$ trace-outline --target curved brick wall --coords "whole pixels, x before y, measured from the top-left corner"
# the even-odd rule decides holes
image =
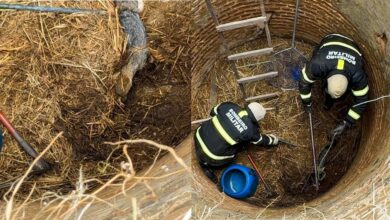
[[[390,17],[382,7],[390,9],[390,3],[376,4],[360,0],[334,0],[330,1],[316,0],[301,0],[300,19],[298,24],[297,37],[309,43],[318,43],[323,36],[330,33],[339,33],[347,35],[356,40],[362,49],[367,62],[366,69],[370,79],[371,98],[390,93],[390,82],[387,72],[389,68],[389,58],[384,59],[383,53],[378,48],[376,32],[381,33],[386,32],[386,24],[379,19],[383,16]],[[389,191],[390,177],[390,161],[388,156],[390,152],[389,122],[390,114],[389,108],[390,101],[386,100],[370,105],[363,119],[364,125],[363,136],[359,153],[347,175],[329,192],[309,204],[329,217],[342,216],[362,216],[373,209],[366,201],[368,197],[372,198],[373,189],[376,185],[382,190]],[[221,44],[203,0],[194,0],[193,5],[195,20],[195,31],[193,43],[193,98],[196,94],[200,80],[207,72],[219,53]],[[269,0],[266,4],[266,11],[274,13],[270,25],[272,36],[291,37],[292,24],[295,6],[295,0]],[[251,1],[226,0],[215,3],[221,23],[259,16],[261,12],[258,1]],[[232,200],[227,199],[216,216],[221,217],[238,212],[243,212],[249,215],[258,212],[258,208]],[[298,207],[286,209],[282,212],[274,210],[267,210],[268,216],[281,217],[278,213],[293,213],[297,214]],[[230,39],[240,39],[250,36],[246,33],[235,32],[227,36]],[[202,191],[204,198],[215,196],[212,187]],[[387,203],[382,196],[380,200],[378,197],[375,203],[382,200],[388,208]],[[375,15],[375,7],[382,8]],[[365,10],[371,15],[367,17]],[[345,210],[338,208],[345,206]],[[389,49],[385,48],[384,53]],[[388,182],[383,182],[384,178]]]

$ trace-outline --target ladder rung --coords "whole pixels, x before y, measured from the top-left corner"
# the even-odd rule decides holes
[[[243,83],[247,83],[261,80],[269,78],[272,78],[278,76],[278,72],[274,71],[272,72],[271,72],[263,74],[256,75],[248,77],[242,78],[238,80],[237,81],[242,84]]]
[[[271,93],[269,94],[261,95],[253,97],[250,97],[245,99],[247,102],[258,101],[266,99],[273,98],[279,96],[279,93]]]
[[[219,25],[216,27],[219,32],[227,31],[235,29],[249,26],[256,25],[260,26],[262,29],[264,26],[264,22],[266,21],[266,17],[264,16],[260,17],[257,17],[244,20],[237,21]]]
[[[228,56],[228,58],[230,61],[242,59],[247,58],[258,56],[265,55],[269,54],[273,52],[273,48],[264,48],[262,49],[250,51],[245,52]]]

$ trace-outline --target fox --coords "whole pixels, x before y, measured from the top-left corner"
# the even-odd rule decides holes
[[[147,35],[145,27],[140,17],[140,13],[142,13],[144,9],[144,0],[117,0],[113,2],[115,3],[120,13],[120,21],[128,40],[127,45],[127,57],[126,63],[119,72],[115,87],[116,93],[118,95],[124,99],[126,99],[127,95],[132,87],[134,75],[140,70],[144,68],[149,56],[149,52],[147,44]]]

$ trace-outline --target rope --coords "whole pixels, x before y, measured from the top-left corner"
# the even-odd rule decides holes
[[[27,11],[46,12],[63,13],[70,14],[75,13],[94,14],[103,15],[107,14],[107,12],[102,10],[88,9],[68,8],[55,7],[43,6],[33,6],[14,4],[6,4],[0,3],[0,10],[3,9],[9,9]]]
[[[375,99],[374,99],[367,101],[363,102],[353,106],[354,107],[356,107],[369,103],[381,100],[385,98],[390,98],[390,94],[388,95],[382,96]]]

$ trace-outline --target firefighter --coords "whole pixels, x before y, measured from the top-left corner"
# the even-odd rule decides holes
[[[330,110],[335,100],[339,99],[345,95],[347,90],[351,91],[354,97],[354,101],[347,114],[344,120],[332,131],[332,135],[341,134],[359,120],[366,107],[365,103],[368,99],[369,88],[368,84],[368,80],[363,68],[363,59],[362,54],[355,42],[351,39],[345,36],[338,34],[331,34],[322,39],[321,43],[314,51],[311,60],[305,66],[301,72],[301,79],[299,85],[300,95],[304,106],[307,111],[311,111],[312,106],[311,91],[313,83],[316,81],[323,80],[325,87],[325,99],[324,106],[325,110]]]
[[[274,135],[263,135],[259,133],[259,126],[258,121],[264,118],[266,111],[264,107],[260,104],[255,102],[249,104],[247,108],[243,109],[239,106],[231,102],[226,102],[220,104],[212,109],[210,113],[211,119],[203,123],[196,131],[194,136],[195,142],[195,147],[196,155],[201,167],[205,173],[207,177],[211,179],[214,183],[218,183],[218,179],[214,173],[214,169],[222,167],[234,161],[238,152],[243,149],[246,144],[251,143],[257,145],[275,146],[278,145],[278,138]]]

